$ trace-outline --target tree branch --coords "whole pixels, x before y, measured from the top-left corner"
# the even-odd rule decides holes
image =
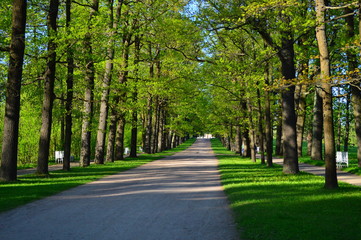
[[[211,85],[210,83],[211,86],[220,88],[224,90],[230,94],[231,96],[235,97],[238,101],[243,99],[241,98],[236,94],[227,88],[223,86],[212,83]]]
[[[202,59],[197,58],[199,57],[191,57],[187,56],[187,54],[180,50],[176,48],[168,46],[165,46],[169,49],[174,50],[180,53],[187,59],[192,61],[201,62],[205,62],[213,64],[215,64],[215,62],[210,60]]]
[[[349,13],[339,16],[333,18],[327,21],[324,22],[328,23],[338,19],[347,17],[355,14],[355,12],[350,12],[352,13]]]
[[[78,2],[73,0],[72,2],[76,4],[84,7],[88,7],[93,8],[93,6],[92,5],[84,4]]]
[[[353,6],[357,7],[359,5],[358,2],[352,2],[354,3],[350,3],[342,6],[325,6],[326,9],[330,9],[335,10],[347,8],[351,6]]]

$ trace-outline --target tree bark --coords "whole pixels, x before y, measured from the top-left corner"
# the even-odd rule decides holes
[[[263,129],[263,123],[264,119],[263,110],[261,102],[261,96],[259,88],[257,88],[258,109],[259,113],[258,126],[260,140],[259,144],[260,148],[261,160],[261,164],[265,164],[264,143],[264,137],[265,133]]]
[[[272,135],[273,131],[272,127],[271,108],[270,97],[270,93],[269,91],[265,91],[265,125],[266,145],[266,152],[267,164],[268,168],[273,166],[273,161],[272,157],[273,151],[273,137]],[[267,62],[265,70],[265,80],[266,86],[269,86],[271,81],[271,67],[269,63]]]
[[[15,181],[17,178],[17,164],[18,142],[19,128],[20,106],[20,100],[21,84],[23,67],[25,44],[26,13],[27,5],[26,0],[13,0],[12,17],[12,29],[10,47],[10,55],[8,71],[8,77],[6,87],[6,99],[4,123],[2,147],[2,153],[0,173],[0,179],[4,181]]]
[[[130,157],[136,158],[137,156],[137,138],[138,128],[137,130],[138,120],[137,111],[135,110],[133,110],[132,117],[132,122],[131,120],[132,125],[131,132],[131,140],[130,145],[131,143],[130,150]]]
[[[296,115],[295,111],[294,98],[295,86],[290,86],[282,91],[282,113],[283,151],[284,161],[283,168],[283,172],[287,174],[295,174],[299,172],[298,159],[297,146]],[[282,34],[282,48],[278,54],[282,64],[282,74],[285,80],[290,80],[295,79],[294,52],[292,35],[289,31]]]
[[[242,142],[244,143],[243,147],[244,145],[243,157],[250,157],[251,159],[251,146],[249,130],[247,129],[246,128],[243,132],[243,140]]]
[[[67,78],[66,82],[67,86],[67,92],[65,110],[66,110],[65,117],[65,134],[64,149],[63,170],[68,171],[70,170],[71,147],[72,137],[72,114],[73,92],[73,87],[74,65],[74,60],[73,56],[72,47],[69,45],[67,49]],[[71,0],[66,0],[66,26],[68,30],[70,26],[71,16]]]
[[[242,153],[242,141],[241,128],[239,124],[239,120],[237,121],[236,132],[235,145],[236,145],[235,147],[236,153],[241,155]]]
[[[353,110],[356,137],[357,151],[358,167],[361,167],[361,101],[360,80],[355,80],[353,79],[350,85],[351,91],[351,99]],[[353,72],[358,67],[358,63],[356,54],[349,50],[346,51],[348,63],[348,69],[351,73],[351,78],[356,78],[358,74]],[[350,39],[354,39],[355,33],[355,28],[354,17],[353,15],[346,18],[347,36]],[[359,30],[361,30],[361,14],[359,14]],[[345,146],[349,146],[348,145],[348,138],[345,137]],[[347,8],[345,13],[347,14],[353,11]],[[361,11],[361,0],[359,0],[359,11]],[[348,122],[346,122],[346,129],[350,128],[349,127]],[[349,149],[345,147],[344,152]],[[361,40],[361,34],[360,37]]]
[[[338,188],[338,184],[336,170],[335,144],[334,139],[333,113],[332,106],[332,88],[330,82],[330,68],[329,55],[327,43],[327,39],[325,27],[325,5],[324,0],[315,0],[316,4],[316,18],[317,20],[316,35],[320,56],[320,75],[322,91],[323,109],[323,115],[324,121],[323,125],[324,129],[325,145],[325,160],[326,166],[325,175],[325,188],[329,189],[333,189]]]
[[[307,135],[307,155],[310,156],[311,156],[312,148],[312,133],[310,130]]]
[[[167,121],[166,116],[166,112],[163,108],[165,107],[165,103],[163,103],[161,107],[162,107],[160,111],[160,119],[159,136],[159,144],[158,148],[159,152],[161,152],[165,150],[167,150],[167,138],[168,132],[165,126],[166,126]]]
[[[250,100],[247,100],[247,104],[249,119],[249,130],[250,148],[251,156],[250,156],[253,162],[256,162],[256,143],[255,130],[253,118],[253,110],[251,106]]]
[[[40,131],[39,150],[38,157],[37,174],[48,174],[48,164],[49,158],[50,142],[52,122],[52,116],[54,97],[55,72],[56,70],[56,48],[57,48],[55,39],[57,30],[57,20],[59,4],[59,0],[50,0],[49,10],[47,20],[47,28],[49,40],[48,41],[48,49],[47,68],[45,72],[44,79],[45,80],[44,85],[43,103],[42,114],[42,123]]]
[[[145,124],[144,143],[143,141],[144,148],[144,152],[147,153],[151,153],[152,151],[152,134],[153,134],[152,130],[153,122],[153,97],[151,93],[148,93],[149,95],[147,99],[147,103],[146,118]],[[149,70],[149,74],[151,79],[153,79],[155,74],[154,73],[154,63],[152,60],[150,63]],[[149,55],[152,59],[152,46],[150,42],[149,45]]]
[[[124,158],[124,135],[125,135],[124,131],[125,127],[125,123],[126,123],[124,114],[120,114],[116,130],[116,134],[115,153],[115,159],[118,160],[123,160]]]
[[[314,160],[323,160],[322,136],[323,134],[323,116],[322,103],[322,99],[320,91],[321,90],[317,87],[315,91],[314,102],[313,112],[312,133],[312,140],[311,159]]]
[[[131,34],[127,34],[123,36],[123,43],[122,58],[120,74],[118,80],[119,84],[119,88],[124,88],[116,91],[116,99],[113,113],[117,115],[113,116],[118,119],[118,123],[116,129],[115,152],[115,160],[124,160],[124,130],[126,121],[125,118],[125,112],[124,107],[126,100],[126,94],[125,87],[127,83],[129,71],[128,69],[129,63],[129,50],[131,42]]]
[[[136,158],[137,156],[137,144],[138,124],[138,115],[136,105],[137,104],[138,92],[137,88],[136,86],[133,90],[133,97],[132,95],[133,101],[132,124],[131,135],[130,158],[131,157]],[[140,54],[140,38],[137,34],[134,41],[135,43],[135,51],[134,53],[135,57],[134,61],[135,69],[134,73],[135,77],[135,84],[137,84],[139,76],[138,75],[139,68]]]
[[[282,118],[280,113],[278,113],[277,120],[278,120],[276,130],[276,143],[275,152],[276,156],[282,156],[283,154],[283,149],[282,128]]]
[[[296,99],[295,101],[297,105],[297,121],[296,125],[297,129],[297,145],[298,151],[297,149],[298,155],[299,157],[303,156],[302,151],[303,140],[304,132],[304,128],[306,109],[306,95],[305,93],[307,89],[307,86],[302,84],[296,86],[296,92],[295,90],[296,95]]]
[[[357,151],[358,167],[361,167],[361,91],[360,89],[361,85],[359,80],[356,84],[355,82],[355,87],[356,88],[352,87],[352,93],[353,97],[352,98],[354,109],[355,127],[357,142]],[[361,15],[360,13],[359,15],[359,33],[361,32]],[[361,0],[359,0],[359,14],[361,9]],[[361,34],[359,34],[359,38],[360,40],[361,38]]]
[[[110,85],[112,80],[113,63],[115,50],[115,43],[114,39],[120,16],[122,4],[122,1],[119,1],[116,9],[115,18],[114,17],[113,0],[109,0],[110,11],[110,15],[109,30],[110,31],[108,44],[106,64],[105,67],[105,71],[102,84],[102,94],[101,98],[99,118],[97,134],[95,152],[95,160],[94,160],[96,164],[103,164],[104,162],[105,144],[108,113],[108,105],[110,89]]]
[[[159,98],[157,95],[155,102],[156,106],[155,107],[155,111],[154,128],[153,133],[154,133],[152,137],[152,153],[154,153],[158,152],[159,139],[160,127],[160,109]]]
[[[91,135],[93,116],[93,111],[94,89],[94,82],[95,72],[93,56],[92,41],[91,32],[90,34],[91,26],[91,21],[94,16],[98,10],[99,6],[98,0],[93,0],[89,18],[88,32],[85,37],[84,41],[84,45],[86,58],[86,67],[85,78],[86,86],[84,100],[83,120],[82,125],[81,147],[80,164],[83,168],[90,165],[91,151]]]
[[[115,143],[116,135],[117,118],[117,114],[114,109],[114,107],[113,107],[111,116],[110,117],[110,122],[108,138],[106,153],[106,157],[105,161],[108,162],[114,162]]]
[[[294,101],[294,96],[295,86],[291,84],[287,83],[289,86],[282,90],[282,123],[283,145],[283,153],[284,157],[283,172],[287,174],[295,174],[299,172],[298,162],[297,145],[296,117]],[[267,29],[265,29],[263,25],[259,25],[258,21],[253,22],[253,26],[260,34],[266,43],[276,50],[279,59],[281,63],[282,75],[285,81],[295,79],[296,73],[294,63],[294,49],[292,32],[289,30],[280,30],[281,40],[281,45],[279,46],[275,43]],[[281,15],[281,20],[284,22],[290,22],[290,20],[287,16]]]
[[[345,125],[345,129],[344,140],[343,144],[344,144],[343,150],[344,152],[348,152],[349,145],[349,141],[350,123],[350,109],[351,95],[349,90],[348,88],[348,93],[346,98],[346,102]]]

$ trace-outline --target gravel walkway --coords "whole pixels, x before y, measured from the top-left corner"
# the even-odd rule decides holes
[[[110,176],[94,182],[80,186],[45,199],[34,202],[0,215],[0,240],[19,239],[84,239],[88,240],[92,239],[143,240],[226,240],[240,239],[221,184],[217,166],[217,161],[210,147],[209,139],[199,139],[189,149],[164,159],[155,161],[125,172]]]

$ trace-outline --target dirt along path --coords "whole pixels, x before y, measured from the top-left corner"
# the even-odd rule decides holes
[[[220,181],[220,177],[217,168],[217,161],[210,147],[210,141],[206,139],[198,139],[191,147],[186,150],[169,157],[149,163],[135,169],[106,177],[102,179],[23,206],[0,215],[0,239],[4,240],[13,239],[87,239],[142,240],[226,240],[240,239]]]

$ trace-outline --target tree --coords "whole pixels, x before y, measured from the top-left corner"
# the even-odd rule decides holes
[[[360,80],[357,80],[357,72],[355,72],[357,68],[358,63],[357,62],[356,54],[351,51],[353,50],[348,50],[346,53],[349,64],[348,65],[348,69],[351,74],[351,78],[355,78],[350,84],[352,96],[353,111],[355,128],[356,135],[357,151],[358,167],[361,167],[361,97],[360,84]],[[350,39],[354,39],[354,24],[353,15],[346,17],[347,27],[347,37]],[[359,1],[359,32],[361,31],[361,16],[360,12],[361,8],[361,1]],[[348,8],[346,8],[346,15],[353,12]],[[359,33],[359,39],[361,42],[361,34]]]
[[[332,101],[332,88],[330,82],[330,67],[329,56],[325,26],[325,5],[324,0],[315,0],[316,6],[316,16],[317,20],[316,35],[320,56],[320,78],[322,90],[323,110],[323,122],[325,142],[325,157],[326,169],[325,184],[325,188],[330,189],[338,188],[338,184],[337,180],[335,150],[334,135]]]
[[[44,93],[43,97],[42,120],[42,124],[40,132],[38,160],[37,171],[38,174],[48,174],[48,167],[50,144],[51,131],[54,96],[55,73],[56,69],[56,50],[57,46],[56,42],[57,22],[59,4],[59,0],[50,0],[47,21],[47,28],[49,40],[48,41],[48,48],[47,65],[44,76]]]
[[[67,87],[65,112],[65,134],[64,151],[63,170],[69,171],[70,169],[71,148],[72,136],[72,119],[73,103],[74,71],[74,64],[73,49],[68,42],[67,55],[67,76],[66,83]],[[66,25],[67,31],[69,31],[71,19],[71,0],[66,0]]]
[[[311,159],[316,160],[323,160],[322,154],[323,152],[322,142],[323,130],[323,117],[322,102],[321,91],[320,89],[317,85],[315,90],[314,97],[313,116],[312,129],[312,144],[311,155]]]
[[[85,77],[86,87],[84,95],[84,107],[82,128],[81,149],[80,162],[81,166],[85,167],[90,165],[91,151],[91,128],[93,117],[93,108],[94,92],[93,94],[94,86],[94,81],[95,73],[93,55],[92,38],[91,34],[92,22],[94,15],[98,12],[99,4],[99,0],[93,0],[92,3],[89,16],[88,28],[88,32],[85,36],[84,42],[85,50],[85,58],[86,70]]]
[[[121,8],[123,4],[123,0],[119,1],[115,13],[116,11],[115,17],[114,15],[113,0],[110,0],[108,3],[110,11],[109,30],[109,40],[107,50],[107,57],[105,67],[105,71],[102,83],[102,93],[100,105],[99,121],[98,125],[96,146],[95,151],[95,163],[100,164],[104,164],[104,157],[106,130],[106,126],[108,114],[108,101],[112,76],[115,47],[115,40],[114,40],[121,12]]]
[[[17,178],[17,162],[18,144],[19,124],[20,102],[20,95],[22,75],[23,63],[24,59],[25,41],[26,14],[27,4],[26,0],[13,0],[12,17],[12,27],[11,40],[9,48],[10,57],[9,61],[8,76],[6,87],[6,102],[3,134],[2,155],[0,174],[0,179],[6,181],[15,181]]]

